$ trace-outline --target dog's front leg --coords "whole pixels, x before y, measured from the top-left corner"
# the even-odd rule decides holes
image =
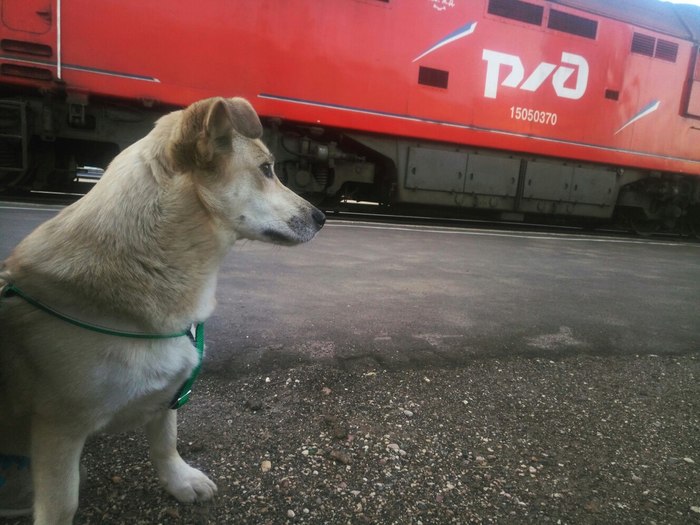
[[[165,409],[146,425],[146,432],[149,442],[151,459],[155,467],[161,482],[169,493],[182,502],[204,501],[213,497],[217,490],[216,485],[205,475],[200,471],[188,465],[180,456],[176,448],[177,434],[177,421],[176,410]]]
[[[87,435],[79,434],[75,428],[65,428],[36,415],[32,420],[31,433],[31,464],[34,492],[34,525],[70,525],[79,504],[80,458]]]

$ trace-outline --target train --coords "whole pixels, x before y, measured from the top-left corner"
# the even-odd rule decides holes
[[[348,202],[367,202],[383,210],[437,210],[456,216],[476,214],[511,221],[537,220],[604,224],[622,221],[637,232],[672,231],[700,235],[700,8],[651,0],[319,0],[201,0],[197,2],[146,0],[1,0],[0,5],[0,194],[67,190],[85,177],[95,177],[120,150],[147,133],[162,114],[208,96],[244,96],[260,114],[279,178],[292,189],[329,209]]]

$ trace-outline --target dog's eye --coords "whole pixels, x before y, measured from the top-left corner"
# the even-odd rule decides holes
[[[273,168],[271,163],[266,162],[260,165],[260,169],[264,176],[268,178],[273,178],[274,174]]]

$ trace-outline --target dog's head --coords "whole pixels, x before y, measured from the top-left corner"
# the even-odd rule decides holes
[[[193,178],[201,203],[238,238],[257,240],[281,244],[296,244],[311,240],[324,224],[325,216],[321,211],[283,185],[274,173],[274,157],[260,139],[263,129],[260,121],[251,104],[241,98],[211,98],[194,103],[180,113],[180,121],[167,153],[178,171],[189,173]]]

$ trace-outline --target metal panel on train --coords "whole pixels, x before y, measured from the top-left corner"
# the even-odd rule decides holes
[[[514,196],[516,192],[520,161],[516,159],[434,149],[411,147],[409,151],[408,170],[405,184],[407,188],[449,192],[454,193],[469,193],[504,196]]]
[[[482,154],[471,154],[468,159],[467,174],[464,191],[468,193],[514,197],[516,193],[521,162],[518,158],[498,157]]]
[[[20,118],[26,128],[0,117],[12,139],[0,139],[0,188],[48,187],[80,165],[103,166],[115,152],[149,129],[157,115],[205,97],[238,95],[250,99],[262,117],[282,174],[293,189],[337,201],[343,199],[369,200],[386,204],[419,204],[611,218],[616,204],[645,220],[681,224],[689,216],[700,226],[700,69],[699,61],[700,9],[649,0],[610,2],[603,0],[340,0],[328,3],[311,0],[209,0],[165,6],[157,0],[27,0],[0,3],[0,100],[23,103]],[[18,162],[27,147],[29,165]]]

